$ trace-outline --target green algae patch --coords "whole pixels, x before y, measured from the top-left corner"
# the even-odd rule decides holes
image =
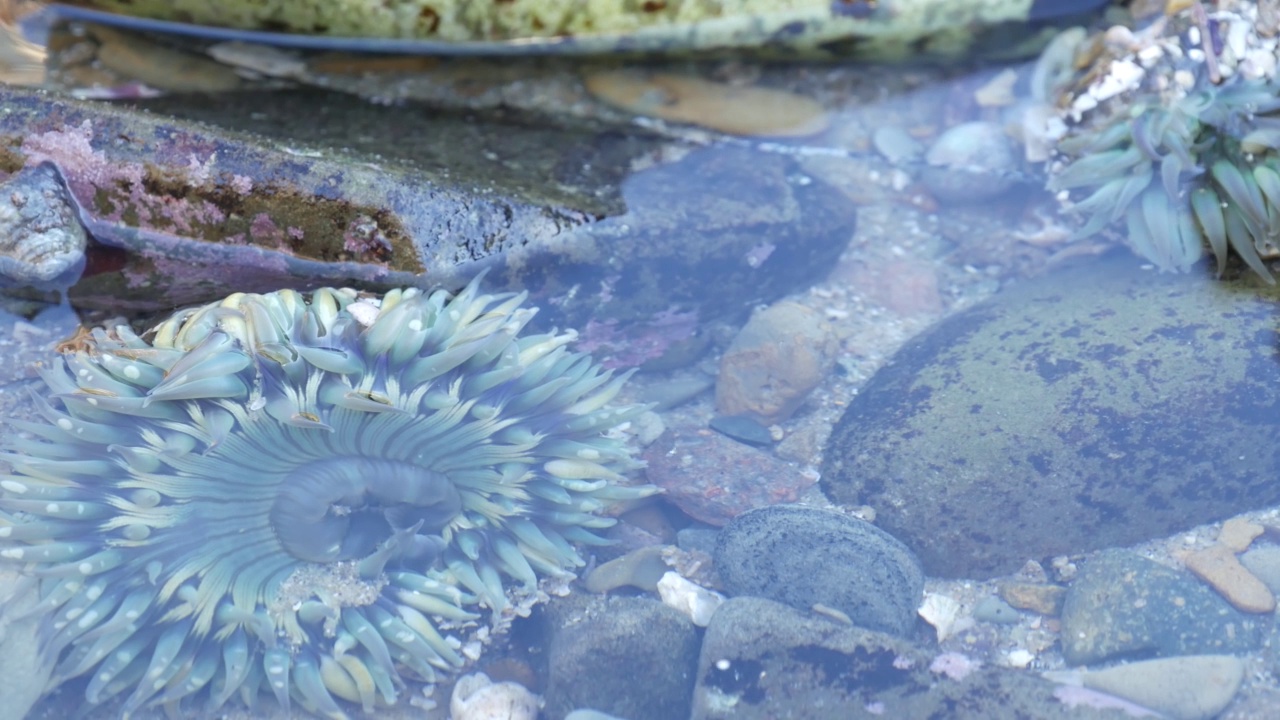
[[[1216,282],[1205,272],[1179,277],[1140,270],[1124,259],[1108,258],[1021,283],[911,341],[861,390],[833,431],[826,452],[822,488],[835,502],[874,506],[880,525],[917,552],[931,575],[986,577],[1015,571],[1027,560],[1135,543],[1280,502],[1280,443],[1280,336],[1277,332],[1277,291],[1250,277]]]

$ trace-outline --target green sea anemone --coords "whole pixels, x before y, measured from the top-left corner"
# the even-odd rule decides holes
[[[461,636],[478,628],[478,605],[501,617],[512,597],[583,563],[572,543],[602,543],[595,531],[615,522],[598,511],[655,492],[650,486],[628,486],[622,474],[637,467],[624,440],[609,433],[642,409],[608,405],[624,382],[567,347],[573,333],[518,336],[535,311],[521,306],[524,295],[480,295],[474,282],[455,297],[405,288],[374,299],[348,289],[234,295],[219,303],[179,313],[156,327],[149,343],[124,326],[97,331],[41,372],[51,394],[34,400],[46,423],[15,423],[2,457],[13,469],[0,483],[0,557],[20,565],[39,584],[42,655],[54,668],[52,686],[83,675],[85,700],[93,706],[124,694],[123,714],[154,704],[173,712],[218,708],[235,696],[252,707],[262,692],[327,717],[345,717],[340,700],[371,709],[395,703],[408,678],[428,683],[463,664]]]
[[[1185,271],[1202,257],[1206,240],[1223,272],[1229,248],[1262,277],[1272,279],[1262,258],[1276,255],[1280,224],[1280,118],[1268,116],[1280,110],[1280,83],[1260,80],[1230,81],[1218,87],[1201,77],[1192,92],[1163,106],[1158,95],[1137,100],[1125,113],[1114,113],[1102,124],[1083,126],[1059,142],[1057,149],[1070,160],[1050,177],[1050,190],[1088,190],[1088,196],[1074,203],[1074,209],[1088,219],[1076,236],[1088,236],[1121,219],[1125,220],[1129,247],[1164,271]]]

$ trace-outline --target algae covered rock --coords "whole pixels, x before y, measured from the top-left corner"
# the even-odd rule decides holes
[[[982,577],[1014,571],[1027,559],[1129,544],[1279,502],[1280,360],[1276,290],[1248,277],[1218,283],[1205,274],[1172,276],[1142,271],[1123,259],[1105,258],[1016,285],[989,301],[953,317],[909,343],[865,385],[836,426],[826,450],[822,489],[836,502],[874,506],[879,525],[914,549],[931,575]]]
[[[690,50],[767,46],[797,51],[856,52],[864,56],[903,58],[920,51],[948,56],[1001,41],[996,47],[1006,55],[1019,51],[1018,39],[1035,38],[1046,20],[1061,20],[1100,8],[1107,0],[877,0],[870,2],[815,0],[723,0],[688,2],[618,2],[614,0],[503,0],[497,3],[462,0],[231,0],[75,0],[71,3],[143,18],[248,30],[337,37],[348,42],[336,47],[422,51],[422,45],[349,42],[355,38],[432,41],[436,52],[465,44],[479,50],[512,54]],[[125,24],[128,18],[62,8],[62,15]],[[222,32],[222,37],[256,37]],[[191,34],[191,26],[177,28]]]

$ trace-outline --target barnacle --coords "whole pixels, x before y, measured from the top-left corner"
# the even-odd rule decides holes
[[[598,511],[655,490],[626,483],[622,474],[636,467],[624,440],[607,432],[641,409],[609,405],[624,381],[568,347],[573,333],[518,334],[534,314],[521,295],[482,295],[474,282],[456,296],[405,289],[368,299],[349,289],[234,295],[217,304],[179,313],[156,327],[150,343],[125,326],[95,331],[80,349],[63,355],[41,373],[50,393],[34,400],[46,422],[16,423],[3,440],[11,474],[0,477],[0,557],[21,566],[38,582],[42,653],[55,666],[53,684],[85,675],[84,697],[91,706],[123,695],[123,714],[155,704],[175,714],[217,709],[236,696],[252,707],[262,692],[327,717],[344,718],[343,700],[371,709],[395,703],[408,678],[428,683],[463,664],[456,635],[477,624],[479,605],[501,615],[516,584],[532,590],[541,576],[560,575],[583,562],[572,543],[601,543],[595,531],[614,523]]]
[[[1229,248],[1260,276],[1272,279],[1262,259],[1276,254],[1280,225],[1280,121],[1280,82],[1262,79],[1229,81],[1217,87],[1201,74],[1193,91],[1172,101],[1151,94],[1133,102],[1126,112],[1113,112],[1104,123],[1080,126],[1058,143],[1057,150],[1069,160],[1051,173],[1048,186],[1051,191],[1087,191],[1072,207],[1087,219],[1076,236],[1088,236],[1124,219],[1129,247],[1162,270],[1185,271],[1202,257],[1205,241],[1217,259],[1219,274],[1224,270]]]

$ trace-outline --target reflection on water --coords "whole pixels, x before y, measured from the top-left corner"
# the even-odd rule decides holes
[[[1164,7],[1130,29],[1063,32],[1036,61],[963,65],[774,64],[747,59],[406,58],[220,46],[91,26],[61,26],[50,34],[50,82],[78,100],[3,87],[4,259],[35,252],[17,170],[46,161],[92,238],[68,300],[94,326],[123,311],[139,332],[180,305],[215,302],[232,293],[350,285],[371,295],[319,293],[307,312],[296,294],[234,299],[150,336],[82,334],[64,345],[69,372],[35,373],[72,329],[61,314],[34,314],[47,300],[25,265],[1,264],[12,315],[0,319],[11,368],[2,401],[10,476],[0,485],[2,555],[39,574],[5,608],[4,662],[29,674],[0,694],[14,708],[61,684],[31,717],[58,717],[84,705],[95,718],[146,704],[134,717],[288,714],[384,717],[484,717],[481,701],[539,694],[545,718],[591,707],[628,720],[744,717],[1074,717],[1124,705],[1181,717],[1272,715],[1277,690],[1264,680],[1241,685],[1272,625],[1276,568],[1277,337],[1271,269],[1280,185],[1274,117],[1277,20],[1263,4]],[[536,317],[516,307],[377,294],[398,286],[458,288],[481,272],[484,292],[528,292]],[[631,376],[615,403],[656,403],[653,411],[613,415],[596,388],[613,388],[570,349]],[[197,533],[186,556],[148,544],[177,525]],[[208,516],[236,543],[203,566],[193,550],[217,544]],[[262,461],[238,466],[225,458],[252,445]],[[488,674],[451,685],[460,665]],[[282,534],[295,552],[268,553]]]

